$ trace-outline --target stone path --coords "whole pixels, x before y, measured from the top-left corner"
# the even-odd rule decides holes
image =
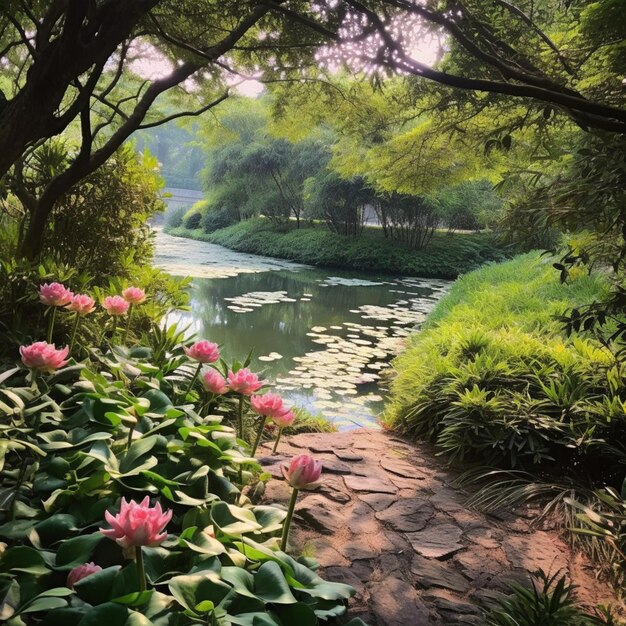
[[[454,477],[426,446],[409,444],[396,436],[370,429],[328,434],[300,434],[280,443],[280,456],[262,458],[261,462],[275,478],[282,479],[280,465],[296,454],[311,453],[324,464],[323,483],[315,492],[301,492],[291,541],[293,548],[317,559],[328,579],[352,584],[358,592],[350,607],[350,615],[361,617],[372,626],[478,625],[482,607],[507,588],[511,580],[528,582],[527,572],[542,568],[545,572],[561,570],[579,585],[579,599],[586,604],[616,604],[608,586],[594,579],[593,569],[580,554],[571,551],[565,541],[553,529],[531,527],[532,511],[489,518],[464,506],[466,496],[450,485]],[[291,490],[284,480],[271,480],[267,486],[265,501],[287,503]],[[261,455],[270,453],[266,445]]]

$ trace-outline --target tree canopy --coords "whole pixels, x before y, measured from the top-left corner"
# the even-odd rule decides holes
[[[338,69],[372,76],[375,83],[390,75],[414,76],[413,89],[429,110],[449,112],[448,123],[455,129],[498,108],[511,113],[495,139],[506,143],[510,124],[522,127],[563,113],[579,127],[623,134],[626,129],[625,44],[624,0],[589,3],[582,0],[514,3],[504,0],[479,0],[414,2],[410,0],[327,0],[320,2],[265,0],[253,2],[198,0],[8,0],[0,9],[0,47],[3,67],[0,110],[0,180],[26,207],[30,216],[21,251],[32,258],[40,251],[44,226],[58,199],[112,156],[134,131],[181,117],[198,115],[223,102],[236,78],[253,76],[272,83],[326,84]],[[67,130],[77,146],[65,168],[34,193],[25,193],[34,155],[47,141]],[[437,41],[442,53],[434,63],[420,57],[420,44]],[[180,98],[175,111],[160,111],[159,98],[168,92]],[[441,168],[445,168],[446,144],[437,124],[430,135],[441,142]],[[416,144],[407,137],[399,140],[404,155],[409,155]],[[395,159],[391,143],[388,158]]]

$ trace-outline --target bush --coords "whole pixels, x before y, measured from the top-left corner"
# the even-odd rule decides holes
[[[626,416],[623,403],[626,397],[623,371],[601,344],[576,335],[565,339],[555,317],[571,306],[601,297],[607,287],[604,277],[582,275],[570,284],[560,284],[551,263],[533,252],[503,264],[488,266],[461,278],[433,311],[421,333],[412,338],[406,351],[394,363],[395,377],[385,422],[432,441],[454,461],[471,461],[508,468],[553,468],[561,477],[568,471],[580,476],[607,474],[605,442],[620,441],[626,433]]]
[[[104,619],[112,626],[131,624],[175,624],[182,626],[201,623],[276,624],[298,623],[304,626],[316,626],[321,619],[335,625],[354,589],[344,584],[326,582],[315,573],[316,563],[303,557],[297,560],[278,549],[278,537],[287,513],[280,508],[254,504],[240,488],[264,477],[247,444],[235,435],[238,401],[231,393],[216,399],[203,391],[183,350],[182,333],[172,328],[152,333],[149,346],[92,350],[94,363],[73,363],[53,374],[37,376],[18,366],[0,374],[0,406],[13,416],[3,426],[0,442],[3,464],[0,497],[0,538],[4,542],[0,560],[0,587],[3,621],[9,626],[85,624]],[[139,502],[144,496],[173,514],[166,527],[167,537],[157,546],[124,549],[98,531],[105,523],[105,511],[117,512],[122,498]],[[71,584],[69,573],[91,560],[103,569]],[[219,362],[219,370],[235,369],[241,364]]]
[[[602,624],[609,626],[617,626],[609,610],[600,608],[592,615],[583,610],[575,597],[575,587],[566,581],[565,576],[559,577],[558,573],[550,577],[540,569],[532,575],[530,589],[514,582],[511,586],[511,595],[500,598],[485,617],[484,626],[598,626]]]
[[[184,227],[191,230],[195,230],[199,228],[202,220],[202,213],[194,209],[192,209],[186,213],[184,217]]]
[[[506,259],[509,255],[507,249],[499,246],[494,236],[488,233],[450,235],[439,232],[435,233],[428,247],[422,250],[416,251],[385,239],[379,228],[366,228],[362,236],[358,238],[343,236],[319,226],[279,231],[267,220],[255,219],[244,221],[211,233],[194,232],[184,229],[165,229],[168,233],[218,244],[238,251],[282,258],[323,267],[351,269],[384,273],[441,278],[454,278],[489,261]]]
[[[237,222],[237,216],[227,209],[208,209],[201,222],[201,226],[205,233],[210,233],[225,228]]]
[[[167,211],[165,217],[165,223],[168,227],[173,228],[177,228],[183,225],[183,221],[184,217],[188,210],[186,207],[177,207]]]

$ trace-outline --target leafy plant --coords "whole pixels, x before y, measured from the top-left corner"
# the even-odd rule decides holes
[[[0,431],[0,459],[4,462],[0,500],[0,538],[6,546],[0,557],[0,616],[10,626],[85,624],[105,618],[111,626],[136,624],[160,626],[196,624],[231,625],[300,623],[315,626],[320,620],[332,622],[345,613],[345,602],[355,591],[347,585],[327,582],[315,573],[316,564],[305,559],[298,560],[277,549],[286,512],[280,508],[256,504],[242,493],[243,486],[256,480],[260,470],[245,440],[236,437],[237,404],[231,394],[209,400],[199,384],[190,386],[193,374],[182,354],[181,329],[162,330],[150,347],[91,349],[91,362],[70,365],[48,376],[33,376],[22,368],[11,368],[0,377],[0,409],[8,416]],[[143,591],[131,556],[100,533],[105,511],[117,511],[121,498],[138,501],[146,495],[173,513],[166,540],[159,546],[141,549],[149,588]],[[70,586],[67,573],[91,560],[102,568]],[[235,370],[243,364],[221,362],[219,368]]]
[[[499,599],[485,617],[484,626],[590,626],[602,624],[609,625],[616,624],[611,615],[611,611],[600,607],[595,615],[586,614],[575,601],[575,586],[567,582],[566,576],[559,576],[560,572],[550,575],[539,570],[531,575],[531,587],[525,587],[517,583],[510,584],[512,594]]]

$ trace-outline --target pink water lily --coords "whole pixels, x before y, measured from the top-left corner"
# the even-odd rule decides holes
[[[48,306],[65,306],[72,300],[73,293],[61,283],[55,282],[49,284],[45,283],[41,285],[38,290],[40,302]]]
[[[241,368],[235,373],[231,371],[227,376],[229,386],[232,391],[246,396],[250,395],[259,389],[264,385],[264,382],[259,379],[258,375],[252,372],[247,368]]]
[[[188,357],[200,363],[213,363],[219,359],[219,348],[217,344],[205,340],[194,343],[191,347],[185,347],[184,350]]]
[[[285,428],[294,423],[295,417],[294,413],[290,409],[281,415],[277,415],[272,418],[275,423],[280,429]]]
[[[122,291],[122,297],[128,302],[133,305],[138,305],[145,301],[146,295],[144,290],[138,287],[128,287]]]
[[[105,511],[105,519],[110,524],[111,529],[99,528],[102,534],[114,540],[123,548],[160,545],[168,536],[164,529],[172,517],[172,510],[163,511],[159,502],[154,507],[150,506],[149,496],[147,496],[139,503],[132,501],[128,502],[122,497],[120,512],[114,516],[109,511]]]
[[[43,341],[39,341],[27,346],[21,346],[19,349],[22,361],[25,367],[44,372],[51,372],[60,368],[67,364],[67,360],[65,360],[69,353],[68,345],[61,349],[57,349],[55,345]]]
[[[122,316],[126,314],[128,310],[130,305],[125,299],[118,295],[106,297],[103,302],[103,306],[109,315],[116,316]]]
[[[277,451],[283,429],[291,425],[295,420],[295,414],[290,410],[283,414],[273,417],[274,423],[279,427],[272,451],[274,455]]]
[[[290,527],[294,512],[299,490],[303,488],[314,486],[320,478],[322,470],[322,464],[309,455],[304,454],[296,456],[292,459],[289,467],[281,467],[282,471],[285,478],[293,488],[292,494],[290,500],[281,538],[281,550],[285,551],[287,547]]]
[[[220,373],[213,369],[210,369],[202,375],[202,383],[205,389],[210,393],[218,395],[224,394],[229,390],[225,378]]]
[[[65,306],[69,310],[77,313],[80,315],[86,315],[92,313],[95,309],[95,300],[91,297],[85,294],[73,294],[71,301]]]
[[[287,481],[293,488],[298,490],[308,487],[314,486],[320,478],[322,470],[322,464],[309,455],[304,454],[296,456],[292,459],[288,468],[285,466],[281,467],[283,475]]]
[[[89,562],[77,567],[73,568],[68,575],[66,585],[68,588],[73,589],[75,584],[80,580],[100,571],[102,571],[102,568],[92,562]]]
[[[250,399],[251,408],[258,414],[273,419],[279,418],[289,412],[289,410],[284,404],[282,397],[276,394],[271,393],[267,393],[262,395],[252,395]]]

